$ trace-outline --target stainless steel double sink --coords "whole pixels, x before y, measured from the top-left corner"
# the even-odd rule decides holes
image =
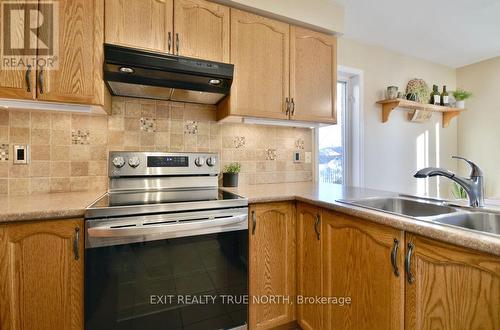
[[[344,203],[393,214],[405,216],[417,219],[430,221],[441,224],[494,235],[500,236],[500,213],[490,212],[446,204],[446,202],[430,199],[423,199],[405,196],[403,197],[375,197],[351,200],[342,199],[337,201]]]

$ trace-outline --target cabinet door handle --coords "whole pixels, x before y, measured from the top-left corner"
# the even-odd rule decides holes
[[[176,54],[179,55],[179,46],[180,42],[179,37],[179,33],[176,33]]]
[[[39,93],[42,94],[44,93],[44,73],[43,68],[41,65],[39,68]]]
[[[291,116],[293,116],[295,111],[295,105],[294,98],[291,98]]]
[[[395,277],[399,277],[399,271],[397,263],[397,256],[399,245],[399,241],[396,239],[394,239],[394,242],[393,247],[391,253],[391,261]]]
[[[168,53],[171,54],[172,42],[172,37],[171,32],[168,32]]]
[[[411,259],[413,252],[414,246],[411,242],[407,244],[408,249],[405,260],[405,269],[407,276],[407,282],[411,284],[415,282],[415,278],[413,274],[411,272]]]
[[[27,92],[31,92],[31,65],[29,64],[28,63],[27,68],[25,75],[25,79],[27,86]]]
[[[75,235],[73,243],[73,248],[74,256],[75,260],[79,260],[80,256],[79,255],[79,247],[80,233],[80,229],[79,227],[75,227]]]
[[[315,220],[314,228],[317,238],[317,240],[320,240],[320,231],[319,227],[321,218],[319,214],[316,217],[316,222]]]
[[[256,227],[257,224],[255,211],[252,211],[252,235],[256,234],[255,233]]]
[[[290,104],[289,99],[290,98],[286,97],[285,102],[285,113],[288,117],[290,110]]]

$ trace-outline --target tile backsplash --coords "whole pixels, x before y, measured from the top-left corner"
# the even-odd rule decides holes
[[[312,133],[310,129],[273,126],[225,123],[217,123],[215,119],[215,107],[195,104],[114,97],[112,103],[112,116],[48,111],[0,110],[0,194],[23,195],[35,193],[101,190],[107,190],[107,152],[123,150],[187,152],[194,151],[220,153],[222,166],[232,162],[241,162],[240,184],[251,184],[308,181],[312,180],[312,164],[293,163],[293,151],[310,152],[312,148]],[[12,152],[13,144],[30,144],[30,163],[26,165],[13,165]]]

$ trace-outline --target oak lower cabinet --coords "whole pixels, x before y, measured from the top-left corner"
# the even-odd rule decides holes
[[[293,302],[295,298],[296,286],[295,266],[296,262],[296,245],[295,238],[296,232],[295,203],[289,202],[254,204],[250,206],[249,240],[250,244],[249,287],[249,329],[271,329],[295,321],[295,304],[286,301]],[[275,299],[275,302],[267,303],[266,299]]]
[[[331,304],[323,305],[324,311],[323,329],[404,329],[404,296],[405,280],[403,272],[403,258],[402,251],[394,252],[404,244],[404,232],[399,230],[331,211],[324,211],[322,215],[322,224],[321,233],[323,257],[323,297],[347,297],[351,298],[351,303],[343,306],[339,304]],[[390,258],[394,255],[394,263]]]
[[[35,329],[45,330],[61,329],[78,330],[83,328],[83,301],[84,297],[83,282],[84,225],[82,220],[48,220],[33,222],[4,224],[0,224],[0,330]]]
[[[302,203],[297,204],[297,296],[308,297],[321,297],[323,290],[322,269],[323,265],[321,239],[321,220],[322,212],[321,208]],[[308,303],[306,304],[301,303],[297,305],[297,321],[300,327],[305,330],[323,329],[323,309],[320,305]]]
[[[407,234],[407,251],[411,249],[410,266],[410,279],[406,286],[405,322],[407,330],[428,329],[500,329],[500,258],[483,253],[459,247],[411,234]]]

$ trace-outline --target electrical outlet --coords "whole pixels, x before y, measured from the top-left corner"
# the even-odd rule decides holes
[[[27,145],[14,145],[13,147],[14,151],[13,156],[13,164],[18,165],[25,165],[29,163],[29,146]]]
[[[294,151],[293,158],[294,163],[301,163],[302,161],[301,152],[299,151]]]
[[[312,153],[310,152],[305,152],[305,163],[311,163],[312,161]]]

